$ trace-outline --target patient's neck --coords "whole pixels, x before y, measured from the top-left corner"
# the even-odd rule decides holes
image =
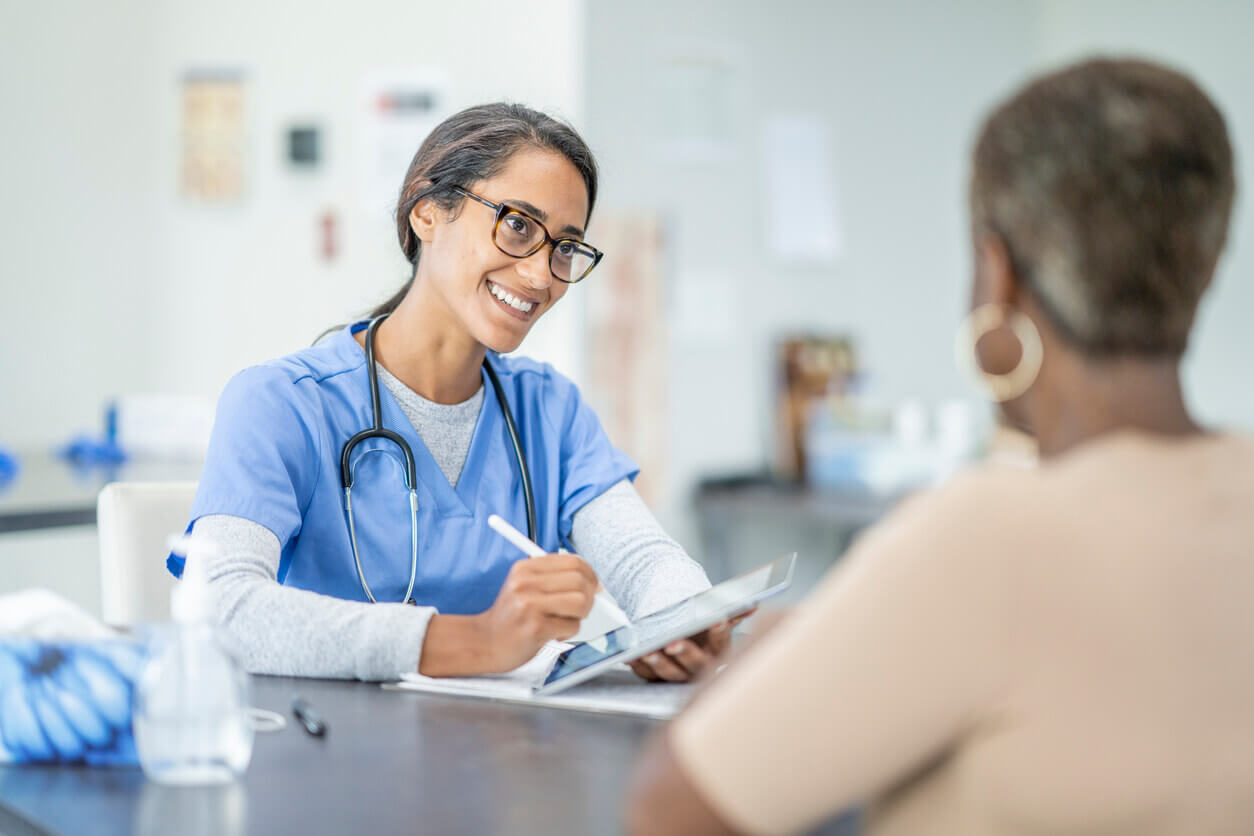
[[[1130,430],[1165,436],[1185,436],[1197,434],[1203,431],[1188,412],[1181,386],[1178,358],[1117,358],[1098,361],[1083,358],[1069,352],[1053,352],[1047,374],[1045,367],[1030,395],[1031,422],[1042,459],[1056,456],[1081,443],[1111,432]]]

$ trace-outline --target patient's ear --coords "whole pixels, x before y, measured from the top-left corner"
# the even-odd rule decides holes
[[[1009,251],[1001,237],[993,233],[986,233],[980,237],[976,244],[975,253],[976,264],[973,294],[973,307],[989,303],[1007,306],[1014,306],[1019,296],[1020,279],[1015,273]]]

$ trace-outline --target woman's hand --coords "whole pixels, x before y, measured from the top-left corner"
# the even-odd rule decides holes
[[[484,635],[496,671],[510,670],[530,660],[548,640],[567,639],[577,634],[581,622],[591,610],[598,583],[595,573],[585,561],[573,554],[550,554],[514,563],[493,606],[481,615]]]
[[[686,682],[705,672],[712,672],[731,645],[732,628],[755,612],[757,607],[728,621],[721,622],[708,629],[689,638],[675,641],[662,648],[630,663],[632,670],[641,677],[649,681]]]
[[[514,562],[492,608],[475,616],[434,615],[429,623],[419,664],[419,672],[428,676],[458,676],[509,671],[530,660],[548,640],[572,638],[591,609],[598,581],[593,569],[578,556],[570,554],[550,554]]]

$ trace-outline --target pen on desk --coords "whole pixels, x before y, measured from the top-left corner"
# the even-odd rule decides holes
[[[317,710],[306,700],[300,697],[295,697],[292,702],[292,711],[306,731],[313,736],[323,736],[327,729],[327,725]]]
[[[527,537],[498,515],[494,514],[488,518],[488,525],[529,557],[536,557],[548,554],[545,550]],[[598,591],[594,599],[593,612],[600,611],[601,616],[618,627],[630,624],[621,610],[603,591]]]

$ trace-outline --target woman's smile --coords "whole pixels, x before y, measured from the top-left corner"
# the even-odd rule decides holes
[[[516,289],[508,287],[486,279],[486,287],[496,306],[511,316],[523,321],[532,321],[542,305],[539,300]]]

